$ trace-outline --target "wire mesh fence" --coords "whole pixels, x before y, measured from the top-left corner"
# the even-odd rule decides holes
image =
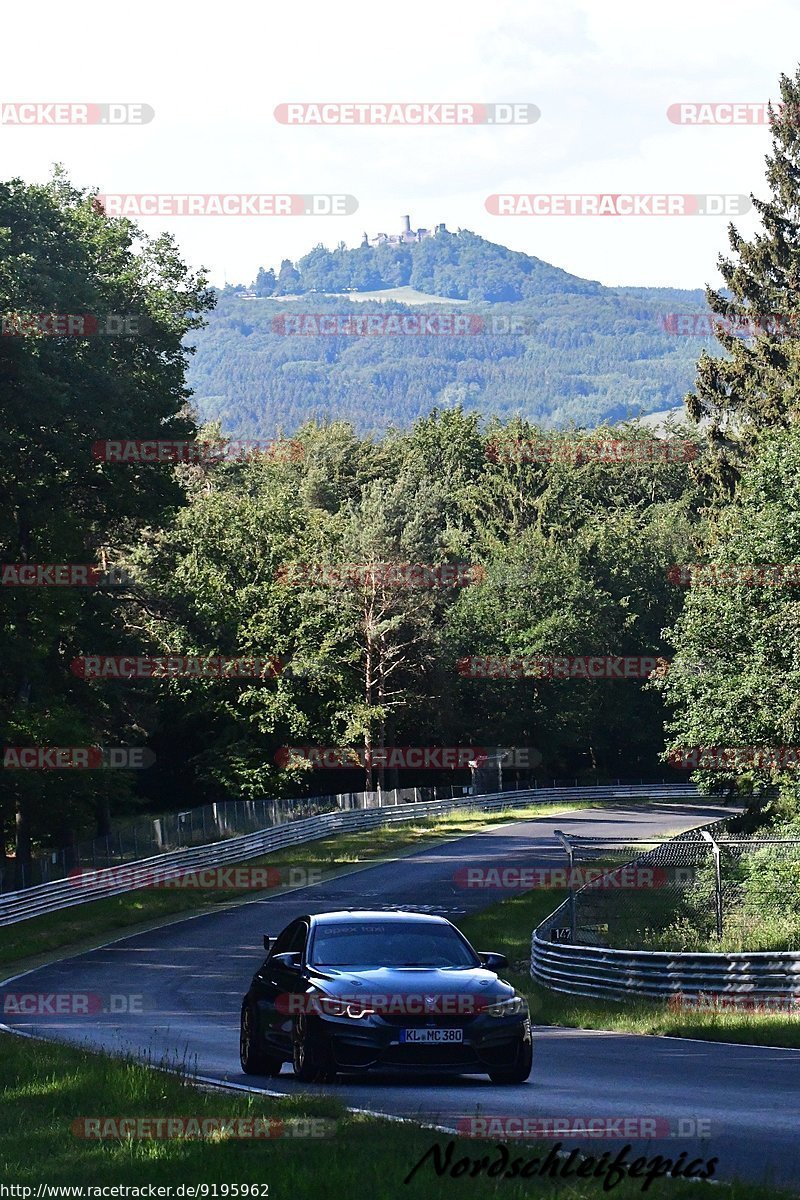
[[[559,835],[568,858],[569,899],[560,925],[553,930],[552,938],[587,945],[682,952],[800,949],[800,830],[795,826],[777,827],[765,833],[735,833],[736,816],[664,841],[654,840],[586,838],[565,833]]]

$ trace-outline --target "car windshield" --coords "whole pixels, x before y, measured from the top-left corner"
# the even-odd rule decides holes
[[[447,925],[409,921],[321,924],[315,931],[311,960],[314,965],[336,967],[417,967],[462,968],[479,966],[479,959],[453,928]]]

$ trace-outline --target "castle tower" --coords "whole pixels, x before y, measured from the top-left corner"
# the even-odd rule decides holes
[[[403,232],[408,235],[411,231],[410,220],[410,215],[405,215],[401,218],[403,222]]]

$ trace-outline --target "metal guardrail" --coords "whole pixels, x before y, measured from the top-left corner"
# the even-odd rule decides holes
[[[545,941],[536,931],[533,938],[531,976],[552,990],[585,997],[624,999],[633,997],[668,998],[678,995],[737,994],[763,997],[800,996],[800,952],[706,953],[680,953],[620,950],[584,945],[568,945]]]
[[[181,849],[97,872],[94,877],[58,880],[0,896],[0,927],[99,899],[128,893],[147,885],[130,879],[137,874],[176,872],[187,873],[243,861],[342,831],[355,832],[417,818],[443,814],[455,808],[479,807],[484,810],[520,807],[535,801],[556,803],[568,799],[627,799],[640,797],[693,799],[697,794],[693,786],[612,785],[603,787],[536,789],[477,796],[389,805],[378,808],[332,812],[291,821],[250,834],[205,846]]]
[[[554,991],[585,997],[624,999],[635,997],[663,998],[717,994],[759,997],[800,997],[800,952],[790,951],[718,952],[682,952],[618,949],[557,939],[573,924],[572,896],[566,900],[535,929],[532,936],[530,973],[532,978]],[[694,841],[702,836],[701,830],[719,829],[728,819],[688,831],[635,860],[637,864],[662,861],[664,846],[671,847],[683,840]],[[588,883],[577,895],[594,886]]]

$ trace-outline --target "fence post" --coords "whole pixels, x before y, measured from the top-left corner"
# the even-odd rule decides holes
[[[566,852],[568,858],[569,870],[569,900],[570,922],[570,940],[574,944],[576,936],[576,898],[573,880],[574,850],[566,835],[561,830],[554,830],[554,834],[558,838]]]
[[[701,835],[710,845],[714,856],[715,878],[715,895],[716,927],[718,939],[722,937],[723,927],[723,909],[721,875],[721,858],[720,847],[711,834],[702,829]]]

